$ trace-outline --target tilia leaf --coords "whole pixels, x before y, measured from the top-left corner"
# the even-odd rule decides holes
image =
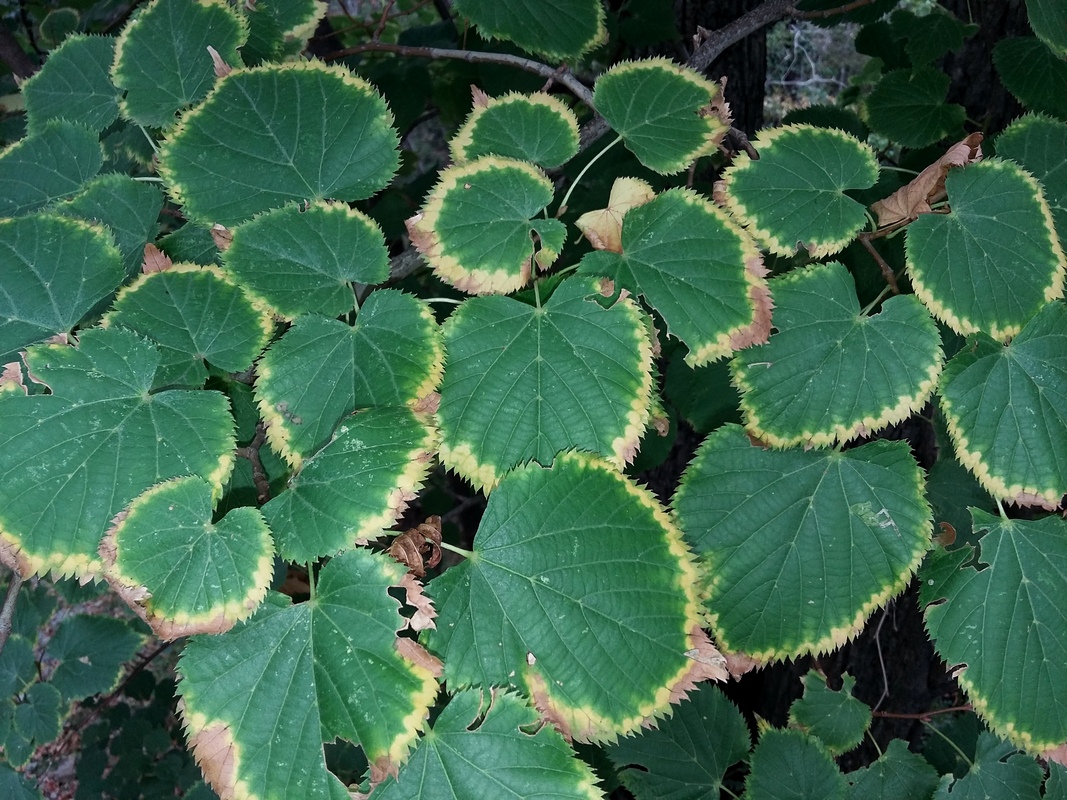
[[[726,678],[725,663],[700,631],[695,569],[672,520],[648,491],[636,486],[606,463],[589,455],[572,453],[560,455],[550,468],[532,464],[508,473],[490,497],[470,559],[433,580],[428,588],[438,607],[437,629],[424,632],[425,641],[445,662],[445,677],[451,687],[509,685],[524,688],[549,720],[579,741],[611,741],[666,713],[669,706],[703,677]]]
[[[65,39],[60,46],[49,54],[48,59],[38,72],[22,83],[21,91],[26,103],[27,126],[32,131],[48,120],[60,118],[77,121],[96,131],[104,130],[117,118],[119,91],[111,81],[109,74],[114,55],[115,41],[112,37],[75,35]]]
[[[771,302],[761,256],[750,237],[709,201],[692,191],[675,188],[623,212],[618,253],[606,249],[586,255],[579,266],[582,273],[610,277],[631,292],[640,295],[662,315],[669,333],[681,339],[690,349],[685,361],[692,366],[705,365],[748,345],[765,341],[770,332]],[[597,241],[612,240],[598,232]]]
[[[178,665],[181,710],[192,752],[212,787],[221,797],[336,799],[339,781],[326,770],[322,743],[340,737],[360,746],[378,774],[394,773],[416,738],[437,692],[433,661],[416,643],[397,637],[397,631],[406,624],[389,589],[399,585],[406,571],[385,556],[359,548],[335,557],[319,571],[314,601],[290,606],[286,597],[272,594],[252,618],[223,634],[195,636],[188,641]]]
[[[151,391],[160,356],[155,346],[129,331],[89,329],[81,333],[78,348],[60,344],[30,348],[26,364],[34,380],[51,388],[51,394],[24,395],[14,392],[0,394],[0,512],[0,537],[5,563],[15,566],[26,576],[51,571],[59,575],[95,576],[102,563],[97,548],[113,517],[144,490],[161,481],[184,475],[201,475],[217,497],[233,466],[233,423],[225,397],[217,392]]]
[[[600,0],[457,0],[454,10],[473,21],[484,36],[509,40],[526,50],[557,60],[575,59],[599,45],[606,39],[605,14]]]
[[[440,390],[441,461],[480,488],[492,489],[507,470],[531,458],[545,465],[561,450],[578,449],[599,453],[621,469],[632,460],[648,419],[652,385],[652,351],[647,327],[631,298],[621,298],[609,308],[602,308],[594,279],[572,278],[562,282],[542,308],[535,308],[512,298],[491,297],[467,299],[443,326],[449,358]]]
[[[922,473],[904,442],[879,441],[846,451],[767,450],[754,446],[739,426],[727,425],[708,436],[685,473],[673,503],[684,533],[704,563],[707,583],[704,599],[707,617],[719,644],[729,651],[743,651],[760,660],[824,652],[841,645],[859,631],[870,614],[903,589],[929,547],[931,513],[923,491]]]
[[[1007,519],[971,509],[975,531],[983,531],[977,563],[963,565],[957,552],[939,553],[923,571],[922,600],[926,607],[926,621],[938,651],[950,667],[959,667],[955,675],[976,710],[993,730],[1035,754],[1067,742],[1067,718],[1059,711],[1067,701],[1067,617],[1060,601],[1067,592],[1067,524],[1055,516],[1036,521]]]
[[[450,141],[449,146],[455,163],[461,164],[484,155],[493,155],[533,162],[547,169],[560,166],[578,153],[579,135],[577,119],[568,106],[557,98],[546,93],[525,95],[513,92],[501,97],[491,98],[477,90],[474,94],[474,109]]]
[[[544,724],[532,732],[537,723],[536,712],[519,696],[507,691],[467,689],[456,694],[435,721],[432,730],[425,734],[411,758],[395,778],[387,778],[370,796],[370,800],[494,800],[535,797],[547,800],[593,800],[604,797],[590,768],[575,756],[570,747],[553,727]]]
[[[940,339],[932,317],[912,295],[888,298],[877,315],[861,314],[853,279],[843,266],[833,261],[788,273],[771,281],[771,290],[776,301],[774,324],[779,331],[766,343],[740,352],[732,363],[733,380],[741,391],[747,429],[762,441],[775,446],[801,444],[821,446],[871,433],[902,420],[924,405],[937,383],[943,362]]]

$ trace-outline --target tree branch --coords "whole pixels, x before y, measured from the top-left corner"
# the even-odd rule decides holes
[[[0,27],[0,58],[17,78],[26,78],[30,76],[36,71],[36,67],[32,59],[21,47],[13,35],[5,28]]]
[[[251,461],[253,482],[257,491],[257,501],[261,506],[266,504],[271,498],[271,492],[269,479],[263,466],[259,450],[266,441],[265,425],[261,419],[257,424],[256,433],[248,446],[236,448],[236,455]]]
[[[2,652],[12,630],[12,623],[14,611],[20,588],[23,582],[21,574],[16,570],[12,570],[12,575],[0,614],[0,652]]]
[[[465,61],[469,63],[488,63],[512,67],[541,76],[548,80],[558,82],[567,88],[583,103],[592,108],[592,92],[568,69],[558,69],[534,60],[504,53],[498,53],[428,47],[405,46],[372,41],[331,53],[327,60],[335,60],[349,56],[370,52],[385,52],[408,57],[418,57],[430,59],[452,59]]]
[[[770,24],[795,13],[795,0],[768,0],[732,22],[717,30],[700,34],[701,42],[687,62],[688,66],[702,73],[729,47],[755,32]]]

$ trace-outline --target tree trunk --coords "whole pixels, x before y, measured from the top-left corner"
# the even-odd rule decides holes
[[[985,133],[998,133],[1024,111],[1012,95],[1002,86],[993,64],[992,51],[996,42],[1009,37],[1031,35],[1024,0],[940,0],[941,5],[963,22],[979,24],[980,30],[966,41],[961,49],[945,57],[942,67],[952,80],[948,101],[963,105],[971,119],[977,121]]]

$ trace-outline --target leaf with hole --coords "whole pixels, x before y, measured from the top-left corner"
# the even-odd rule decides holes
[[[1002,341],[1015,335],[1048,301],[1063,296],[1067,259],[1057,236],[1052,215],[1039,182],[1012,162],[991,159],[947,173],[946,182],[950,212],[924,215],[907,227],[906,254],[907,269],[916,293],[933,314],[963,336],[980,331]]]
[[[247,370],[266,345],[274,330],[274,322],[269,312],[246,295],[232,279],[216,267],[180,263],[164,271],[144,274],[121,290],[112,308],[102,320],[103,327],[115,326],[127,328],[150,337],[158,344],[162,362],[156,374],[156,386],[177,385],[201,386],[207,376],[205,361],[229,373]]]
[[[225,397],[218,392],[152,391],[153,379],[161,357],[154,345],[129,331],[92,329],[81,332],[79,346],[53,345],[30,347],[26,362],[35,382],[51,388],[51,394],[0,393],[0,415],[5,421],[0,433],[0,537],[5,563],[16,565],[24,576],[51,571],[57,575],[95,576],[102,565],[97,549],[114,516],[146,488],[171,477],[198,474],[219,494],[233,464],[233,423]]]
[[[49,215],[33,215],[11,219],[0,219],[0,315],[0,363],[9,363],[24,346],[58,334],[68,334],[85,315],[117,288],[123,279],[122,258],[111,235],[101,227],[76,220]]]
[[[506,691],[467,689],[453,696],[397,776],[387,778],[369,796],[369,800],[498,800],[503,797],[572,800],[604,798],[592,769],[577,758],[569,745],[551,725],[540,724],[536,713],[521,696]],[[485,752],[492,752],[492,768],[485,761]]]
[[[980,538],[977,564],[967,563],[973,548],[937,553],[922,572],[921,600],[926,607],[926,623],[939,653],[951,668],[961,664],[955,675],[974,707],[991,729],[1035,754],[1060,745],[1067,739],[1067,719],[1060,713],[1067,684],[1067,617],[1059,601],[1067,592],[1067,523],[1054,516],[1034,521],[1005,519],[972,508],[975,531],[986,533]]]
[[[201,223],[231,226],[261,212],[294,202],[330,199],[353,201],[369,197],[387,185],[398,167],[397,138],[386,102],[371,85],[342,68],[313,61],[236,70],[220,80],[205,100],[185,115],[160,146],[159,172],[188,217]]]
[[[387,280],[389,272],[388,255],[381,230],[372,219],[344,204],[317,202],[303,208],[292,204],[264,213],[232,230],[232,242],[223,257],[225,268],[250,293],[263,299],[280,315],[290,319],[306,312],[334,316],[352,311],[355,303],[353,283],[376,284]]]
[[[1021,800],[1039,800],[1043,770],[1033,759],[1020,753],[1009,743],[1001,740],[994,734],[984,731],[979,737],[975,756],[966,775],[959,779],[943,776],[933,800],[984,800],[988,798],[1017,798]]]
[[[847,195],[845,191],[872,187],[878,178],[878,166],[872,148],[841,131],[797,124],[761,132],[753,143],[760,156],[756,161],[743,152],[724,173],[721,191],[726,208],[765,248],[778,255],[791,256],[803,246],[813,259],[831,255],[846,247],[866,224],[867,216],[862,205]]]
[[[697,193],[682,189],[671,189],[625,213],[622,224],[619,253],[603,250],[585,255],[578,269],[583,274],[608,276],[630,292],[640,295],[662,315],[669,332],[688,346],[686,363],[693,367],[707,364],[753,343],[765,341],[770,332],[772,305],[761,256],[748,235],[732,222],[725,213]]]
[[[601,454],[621,470],[632,460],[648,420],[652,385],[652,354],[648,330],[637,306],[628,298],[621,298],[605,309],[594,278],[571,278],[562,282],[541,309],[507,297],[472,298],[460,305],[443,326],[448,359],[440,392],[441,462],[480,489],[491,490],[507,470],[531,459],[547,465],[560,450],[579,449]]]
[[[848,773],[847,777],[851,784],[848,800],[931,800],[938,783],[939,773],[920,755],[910,752],[906,742],[901,739],[892,739],[883,753],[872,765]]]
[[[1000,500],[1055,509],[1067,489],[1067,396],[1062,388],[1067,380],[1067,309],[1061,301],[1049,304],[1006,346],[979,335],[972,346],[958,353],[946,367],[940,392],[942,407],[957,456],[989,493]],[[1042,424],[1034,424],[1037,414]]]
[[[524,689],[546,717],[576,741],[613,741],[662,715],[702,677],[726,678],[725,663],[700,631],[694,564],[672,520],[651,494],[593,456],[571,452],[559,456],[549,468],[530,463],[507,474],[490,497],[469,559],[430,582],[428,589],[439,610],[436,630],[423,632],[424,642],[445,662],[445,678],[451,689],[477,685],[510,685]]]
[[[415,408],[428,401],[440,382],[445,362],[440,331],[427,304],[411,295],[394,290],[374,291],[363,304],[353,325],[315,315],[300,316],[280,340],[276,341],[257,364],[256,400],[266,424],[270,446],[296,469],[304,458],[319,450],[333,433],[338,422],[356,409],[377,406],[407,406]]]
[[[846,451],[767,450],[753,445],[739,426],[727,424],[706,438],[684,474],[673,505],[683,531],[703,563],[707,583],[703,597],[707,617],[719,644],[728,651],[742,651],[761,661],[830,651],[858,633],[871,613],[904,588],[929,546],[931,513],[923,492],[923,476],[905,442],[878,441]]]
[[[45,121],[61,118],[77,122],[94,131],[102,131],[118,118],[119,91],[112,82],[109,74],[115,51],[115,39],[108,37],[75,34],[65,39],[61,45],[49,54],[48,61],[20,87],[26,106],[27,128],[31,131],[38,130]]]
[[[522,94],[515,92],[493,98],[475,91],[473,111],[449,142],[453,163],[462,164],[485,155],[492,155],[534,163],[547,169],[559,167],[578,153],[579,133],[577,118],[567,105],[557,98],[546,93]]]
[[[307,563],[379,537],[396,522],[425,480],[435,448],[436,431],[423,419],[405,407],[378,407],[359,412],[342,420],[329,442],[320,450],[303,462],[300,471],[290,479],[288,487],[264,506],[263,512],[273,532],[280,556],[289,561]]]
[[[534,263],[541,270],[547,269],[558,258],[566,233],[565,225],[558,220],[539,217],[553,198],[553,185],[539,168],[525,162],[493,156],[485,156],[471,162],[445,169],[426,199],[421,212],[406,223],[412,242],[441,279],[466,292],[477,294],[514,292],[524,287],[534,273]]]
[[[251,619],[220,635],[199,635],[188,640],[178,664],[181,710],[190,746],[209,783],[221,796],[337,798],[341,783],[326,770],[322,743],[339,737],[361,746],[377,774],[395,771],[413,744],[439,689],[432,670],[433,659],[411,640],[397,637],[397,631],[407,624],[389,590],[399,585],[405,569],[385,556],[358,547],[331,560],[318,572],[315,601],[290,606],[286,597],[273,593]]]
[[[0,155],[0,217],[12,217],[26,214],[78,193],[101,169],[103,162],[103,153],[96,133],[81,125],[62,120],[53,120],[42,124],[38,130],[5,149]]]
[[[454,10],[475,23],[484,37],[508,40],[526,50],[554,60],[567,60],[576,59],[603,43],[607,37],[604,10],[599,0],[456,0]]]
[[[215,67],[208,48],[212,47],[227,65],[234,67],[242,65],[237,51],[247,37],[247,29],[241,16],[230,6],[224,3],[195,0],[154,0],[141,9],[124,29],[118,40],[111,75],[115,85],[126,93],[120,103],[123,116],[142,126],[165,128],[174,124],[177,112],[203,99],[216,83]]]
[[[878,314],[871,316],[860,312],[853,278],[841,264],[833,262],[792,271],[771,281],[771,290],[776,302],[774,324],[779,331],[766,343],[739,352],[732,362],[733,379],[742,394],[741,405],[749,433],[776,448],[798,444],[823,446],[868,435],[906,418],[926,404],[940,376],[944,358],[934,319],[913,296],[887,298]]]
[[[703,683],[689,698],[681,702],[670,717],[658,722],[656,727],[622,739],[607,748],[609,758],[619,771],[622,782],[638,800],[698,800],[719,794],[726,771],[734,764],[747,758],[751,744],[749,731],[743,716],[718,687]]]
[[[223,517],[212,522],[214,503],[212,487],[200,477],[192,476],[161,482],[136,498],[127,509],[118,515],[99,548],[104,560],[104,576],[114,589],[162,638],[173,639],[198,633],[220,633],[252,615],[267,593],[274,573],[274,549],[269,529],[258,509],[246,507],[233,509]]]
[[[719,85],[708,80],[695,71],[661,57],[621,63],[599,76],[594,88],[594,104],[597,110],[620,136],[626,146],[647,168],[664,175],[680,172],[701,156],[714,153],[729,127],[729,118]]]

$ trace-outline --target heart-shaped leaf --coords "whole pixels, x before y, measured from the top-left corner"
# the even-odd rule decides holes
[[[599,0],[455,0],[455,11],[473,21],[485,38],[498,38],[511,41],[522,48],[554,60],[575,59],[606,41],[605,12]]]
[[[259,510],[246,507],[234,509],[216,522],[211,520],[214,503],[210,484],[196,476],[162,482],[140,495],[119,516],[101,544],[105,579],[162,638],[171,639],[198,633],[221,633],[252,614],[265,597],[274,573],[273,541]]]
[[[921,67],[914,70],[904,69],[891,71],[885,74],[866,100],[867,120],[872,129],[902,146],[916,148],[933,144],[947,137],[960,138],[966,115],[965,109],[961,105],[945,103],[950,81],[950,77],[934,67]]]
[[[578,153],[579,143],[579,131],[576,117],[567,105],[557,98],[544,92],[526,95],[513,92],[501,97],[491,98],[479,92],[475,92],[473,111],[448,144],[455,164],[461,164],[485,155],[492,155],[535,163],[547,169],[560,166]]]
[[[115,51],[115,38],[74,34],[65,39],[59,47],[49,53],[48,59],[39,70],[20,86],[26,108],[27,128],[32,131],[38,129],[45,121],[61,118],[77,121],[94,131],[102,131],[118,118],[118,101],[120,93],[111,80],[109,74]]]

